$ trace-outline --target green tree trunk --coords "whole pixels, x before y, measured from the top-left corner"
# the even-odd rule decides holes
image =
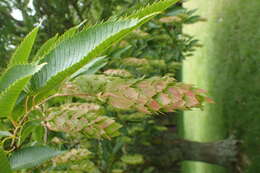
[[[189,33],[199,39],[204,46],[196,51],[194,56],[185,61],[183,68],[183,82],[192,83],[201,88],[208,90],[211,97],[215,100],[216,104],[212,105],[207,105],[204,111],[197,110],[189,112],[185,112],[183,117],[182,132],[185,139],[204,142],[219,140],[227,137],[229,133],[236,133],[241,139],[245,140],[245,146],[243,150],[249,155],[250,161],[249,169],[242,172],[259,172],[259,157],[253,155],[259,155],[256,147],[259,139],[254,137],[259,134],[260,113],[260,51],[260,0],[192,0],[183,4],[190,9],[198,9],[197,13],[203,17],[207,18],[207,22],[198,23],[184,27],[184,33]],[[229,172],[223,168],[203,163],[187,162],[183,164],[183,173],[216,173]]]

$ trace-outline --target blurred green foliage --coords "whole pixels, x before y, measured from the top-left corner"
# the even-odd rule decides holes
[[[4,67],[16,45],[18,45],[26,34],[29,33],[36,24],[42,23],[41,29],[45,31],[41,33],[38,39],[38,45],[57,33],[62,33],[69,28],[78,24],[84,20],[89,24],[94,24],[107,19],[114,14],[120,14],[117,12],[121,11],[121,14],[134,6],[139,7],[145,3],[153,1],[149,0],[86,0],[33,0],[31,5],[30,0],[1,0],[0,3],[0,54],[1,60],[0,67]],[[17,14],[21,14],[22,20],[16,19],[12,13],[16,11]],[[35,49],[39,48],[36,45]]]

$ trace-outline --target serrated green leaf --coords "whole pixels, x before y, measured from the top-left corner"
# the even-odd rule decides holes
[[[1,147],[0,150],[0,172],[3,173],[12,173],[12,171],[8,160],[3,150],[2,149]]]
[[[154,3],[148,6],[147,6],[144,8],[137,11],[128,17],[133,18],[142,18],[146,16],[147,16],[147,14],[155,13],[159,13],[163,11],[173,5],[180,0],[162,0],[158,2],[156,2]]]
[[[9,67],[15,65],[21,64],[25,64],[28,63],[28,59],[29,57],[33,46],[39,29],[39,27],[37,27],[33,29],[25,38],[16,50],[10,60]]]
[[[33,61],[35,62],[39,60],[44,57],[44,55],[48,54],[50,50],[52,50],[55,46],[56,42],[58,38],[58,34],[56,34],[56,35],[45,42],[40,48],[37,52]]]
[[[65,33],[60,36],[59,37],[57,33],[54,37],[53,37],[46,41],[37,52],[35,56],[34,61],[35,62],[41,59],[46,55],[58,45],[62,42],[68,39],[74,35],[78,30],[78,28],[83,24],[80,24],[76,26],[71,28],[65,32]]]
[[[26,65],[17,65],[13,66],[10,68],[1,76],[0,81],[0,117],[5,117],[10,116],[11,113],[19,96],[19,95],[29,81],[32,75],[39,71],[42,68],[43,64],[41,65],[36,65],[28,64]]]
[[[99,57],[93,60],[87,64],[78,71],[71,76],[71,79],[73,79],[81,75],[87,75],[94,74],[103,67],[107,64],[107,60],[104,58],[106,58],[104,55],[103,57]]]
[[[54,157],[64,153],[66,151],[62,151],[58,150],[45,146],[32,146],[34,147],[29,147],[19,150],[12,154],[10,158],[10,162],[12,170],[18,170],[32,168],[41,164],[53,158]]]
[[[37,71],[39,70],[39,66],[30,64],[26,64],[24,65],[17,65],[10,68],[1,75],[0,80],[0,93],[7,89],[9,87],[16,81],[20,79],[31,75]]]
[[[75,35],[75,34],[78,30],[78,26],[74,26],[76,27],[73,27],[69,29],[60,36],[55,44],[58,45],[60,44],[58,43],[60,43],[67,40],[73,36]]]

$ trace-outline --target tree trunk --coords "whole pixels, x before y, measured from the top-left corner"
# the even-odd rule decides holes
[[[232,167],[237,160],[238,150],[238,141],[235,140],[231,138],[223,140],[214,142],[212,142],[204,143],[185,140],[180,140],[176,142],[175,143],[175,147],[179,149],[180,156],[180,160],[183,161],[198,161],[212,164],[220,166],[227,168],[232,168]]]
[[[260,140],[252,136],[258,136],[260,132],[256,132],[256,128],[250,131],[248,130],[260,122],[259,114],[260,110],[259,105],[255,104],[259,101],[260,89],[260,54],[259,50],[260,40],[260,32],[259,28],[260,24],[260,0],[191,0],[183,5],[190,9],[198,9],[197,13],[203,17],[207,18],[207,22],[203,22],[186,26],[184,26],[184,32],[193,35],[200,40],[204,47],[197,50],[193,57],[189,57],[184,63],[183,70],[183,81],[187,83],[192,83],[201,88],[208,90],[211,97],[215,100],[216,104],[206,106],[204,111],[195,110],[190,112],[188,111],[184,113],[182,128],[181,132],[185,139],[204,142],[220,140],[225,138],[230,130],[236,130],[240,137],[244,135],[246,140],[250,140],[250,134],[252,141]],[[183,173],[216,173],[227,172],[226,169],[203,163],[185,162],[183,165]],[[246,142],[249,148],[251,148],[250,152],[253,158],[254,152],[260,153],[252,148],[260,145],[255,142]],[[250,160],[252,168],[249,172],[259,172],[257,164],[257,159]],[[248,152],[250,150],[244,149]]]

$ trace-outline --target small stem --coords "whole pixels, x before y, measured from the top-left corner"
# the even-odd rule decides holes
[[[48,130],[45,124],[44,126],[44,132],[45,130],[44,135],[44,144],[47,144],[48,134]]]
[[[16,121],[12,119],[13,118],[9,116],[8,118],[11,122],[14,127],[20,126],[19,125]]]
[[[19,123],[20,126],[22,126],[27,119],[29,114],[31,110],[28,112],[28,103],[29,97],[30,96],[26,97],[25,104],[25,113],[22,119]]]
[[[22,133],[21,132],[23,128],[22,128],[26,122],[29,114],[28,110],[28,106],[29,96],[27,96],[25,102],[25,106],[24,104],[25,108],[25,113],[23,117],[19,122],[15,128],[14,132],[13,133],[14,138],[13,139],[11,143],[11,147],[13,147],[15,144],[15,140],[18,139],[18,144],[19,146],[20,136],[17,136],[18,133]]]
[[[3,146],[6,141],[10,139],[13,139],[14,137],[15,136],[10,136],[5,138],[1,141],[0,146]]]
[[[12,147],[12,149],[5,151],[8,153],[10,153],[16,149],[16,147]]]
[[[14,147],[15,145],[15,139],[18,137],[16,137],[20,128],[21,128],[21,126],[17,126],[14,131],[13,134],[14,138],[13,138],[11,143],[11,147]]]

